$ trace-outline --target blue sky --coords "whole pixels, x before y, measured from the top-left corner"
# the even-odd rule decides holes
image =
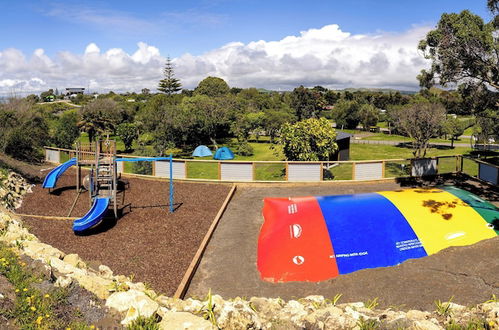
[[[370,33],[378,31],[402,31],[414,24],[421,25],[436,24],[442,12],[458,12],[466,8],[487,18],[485,1],[475,0],[424,0],[416,1],[394,0],[376,0],[282,1],[235,0],[193,1],[142,1],[130,0],[108,1],[2,1],[0,7],[3,14],[0,23],[0,31],[9,31],[0,38],[0,49],[12,47],[30,53],[37,48],[44,48],[48,55],[64,50],[81,53],[88,43],[94,42],[102,48],[122,48],[126,51],[132,51],[139,40],[154,45],[163,53],[176,57],[184,53],[199,54],[233,41],[247,42],[261,40],[276,40],[312,28],[318,28],[328,24],[337,24],[345,31],[353,33]]]
[[[322,84],[331,88],[358,87],[391,87],[405,89],[417,89],[416,74],[427,64],[416,51],[417,43],[436,23],[443,12],[458,12],[466,8],[490,20],[484,0],[376,0],[283,1],[235,0],[139,1],[135,0],[105,1],[0,0],[0,9],[3,14],[0,20],[0,93],[15,89],[23,92],[42,90],[50,86],[62,86],[69,83],[90,86],[98,90],[115,89],[140,90],[140,86],[154,88],[166,56],[171,56],[177,66],[177,74],[186,88],[193,88],[206,75],[216,75],[239,87],[264,87],[278,89],[288,89],[300,84],[309,85]]]

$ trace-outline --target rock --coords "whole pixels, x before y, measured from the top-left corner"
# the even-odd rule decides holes
[[[98,271],[99,269],[99,275],[102,277],[109,279],[113,279],[113,272],[109,267],[104,265],[100,265]]]
[[[495,323],[493,324],[499,325],[499,302],[489,302],[482,304],[481,309],[487,316],[487,320],[488,320]]]
[[[343,315],[336,318],[330,317],[332,318],[329,318],[324,321],[325,329],[357,329],[359,328],[358,323],[356,320],[346,315]]]
[[[52,280],[52,270],[50,266],[41,260],[35,260],[31,258],[26,255],[21,255],[20,257],[21,265],[22,265],[36,277],[48,280]]]
[[[9,312],[15,313],[15,306],[16,298],[15,289],[11,283],[7,279],[7,278],[0,274],[0,327],[6,323]]]
[[[430,315],[430,313],[417,310],[410,310],[406,313],[406,317],[409,319],[417,321],[418,320],[426,320]]]
[[[390,330],[409,329],[418,329],[415,325],[415,321],[412,320],[405,317],[399,317],[401,318],[394,319],[386,322],[382,322],[381,324],[381,328],[384,329]]]
[[[183,302],[183,311],[187,312],[196,313],[204,307],[204,305],[201,301],[190,298],[189,298]]]
[[[79,254],[69,254],[64,257],[63,261],[76,268],[86,269],[87,268],[85,262],[84,263],[78,255]]]
[[[53,285],[50,281],[46,280],[43,281],[38,283],[35,283],[31,285],[38,290],[43,294],[47,294],[51,292],[53,289]]]
[[[467,309],[466,308],[466,307],[455,303],[449,302],[447,303],[449,307],[449,310],[454,313],[459,313]]]
[[[303,328],[305,324],[304,320],[308,313],[307,312],[302,304],[295,300],[290,300],[279,310],[278,315],[278,320],[289,320],[294,326],[298,327]]]
[[[325,301],[324,296],[320,295],[310,295],[308,296],[299,300],[303,304],[307,302],[310,303],[322,304]]]
[[[129,280],[126,276],[122,275],[117,275],[116,274],[115,279],[118,282],[122,282],[124,283],[128,281]]]
[[[164,318],[165,315],[171,311],[167,308],[163,307],[159,307],[157,311],[156,310],[156,314],[160,316],[162,318]]]
[[[256,297],[252,297],[249,302],[250,307],[254,309],[258,314],[264,328],[276,328],[276,325],[273,323],[278,323],[278,314],[282,307],[281,302],[282,304],[282,299],[277,299]]]
[[[79,274],[75,274],[71,276],[82,286],[82,287],[91,292],[101,299],[107,299],[109,296],[109,290],[112,284],[112,280],[104,279],[95,275]]]
[[[355,320],[359,320],[361,317],[366,318],[365,315],[362,314],[357,311],[351,307],[349,306],[348,305],[345,309],[345,314],[349,315],[349,316]]]
[[[261,322],[257,314],[254,310],[250,308],[249,303],[237,297],[234,301],[227,301],[222,304],[218,301],[219,310],[217,318],[217,322],[219,327],[223,329],[257,329],[261,328]]]
[[[216,308],[220,308],[224,305],[225,301],[224,300],[220,295],[215,294],[211,296],[211,302],[215,309]],[[205,304],[207,304],[207,301],[205,301]]]
[[[60,258],[64,257],[64,253],[61,251],[47,244],[36,241],[23,241],[23,249],[24,253],[33,259],[45,260],[51,257]]]
[[[185,312],[171,312],[171,311],[164,314],[161,321],[159,325],[161,329],[169,329],[167,330],[176,329],[181,330],[188,329],[207,330],[218,329],[208,321],[201,317]]]
[[[155,301],[151,299],[141,291],[133,290],[134,289],[124,292],[115,292],[108,298],[106,302],[106,306],[114,309],[120,312],[128,312],[125,318],[122,322],[122,324],[127,324],[133,320],[140,315],[145,317],[149,317],[153,315],[159,308],[159,304]]]
[[[147,288],[143,282],[139,282],[135,283],[127,281],[126,283],[131,290],[144,291],[146,291]]]
[[[8,280],[5,276],[1,275],[0,276],[0,294],[2,294],[2,299],[5,300],[9,300],[14,302],[16,299],[15,289],[14,287]]]
[[[11,246],[16,246],[16,242],[33,241],[39,240],[33,235],[29,233],[27,229],[23,227],[17,220],[12,220],[9,224],[7,228],[6,233],[2,236],[0,236],[0,240],[5,242]]]
[[[366,305],[362,302],[353,302],[355,303],[342,304],[338,306],[342,308],[351,307],[353,309],[364,308],[365,306]]]
[[[54,286],[58,287],[65,288],[69,287],[73,282],[73,280],[71,277],[61,276],[59,277],[58,277],[54,284]]]
[[[78,268],[55,257],[51,257],[49,260],[50,265],[54,271],[54,276],[58,277],[62,275],[56,273],[58,272],[65,275],[77,276],[81,276],[86,275],[86,271],[82,269]]]
[[[308,315],[304,319],[306,329],[323,329],[327,327],[326,324],[330,324],[332,319],[335,320],[339,319],[343,315],[343,311],[339,308],[332,306],[327,306],[329,307],[322,308],[315,311]],[[329,325],[327,328],[331,328]]]
[[[439,330],[444,329],[444,328],[428,320],[422,320],[418,321],[415,321],[414,324],[414,328],[418,329],[431,330]]]

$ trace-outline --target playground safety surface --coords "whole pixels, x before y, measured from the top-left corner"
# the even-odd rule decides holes
[[[225,298],[259,296],[289,299],[294,299],[311,295],[322,295],[331,299],[337,294],[342,294],[341,302],[367,301],[377,297],[381,307],[395,306],[406,309],[411,308],[433,310],[435,300],[446,301],[454,295],[453,302],[465,305],[483,302],[489,299],[492,294],[499,295],[499,237],[483,241],[471,246],[449,248],[438,253],[424,258],[409,260],[398,266],[363,270],[321,282],[303,282],[273,283],[262,281],[256,265],[258,235],[263,221],[262,213],[263,197],[290,197],[362,193],[400,189],[401,185],[394,182],[381,183],[355,183],[331,185],[300,186],[252,185],[239,185],[208,246],[192,281],[186,296],[203,297],[209,289]],[[453,178],[447,182],[467,190],[486,199],[499,207],[499,189],[474,181]],[[364,210],[358,209],[360,217]],[[358,235],[362,235],[361,227]]]
[[[76,253],[91,266],[108,265],[116,274],[133,275],[135,281],[145,282],[159,293],[172,296],[174,293],[214,218],[230,190],[230,185],[222,184],[188,183],[175,182],[175,204],[176,210],[172,215],[168,211],[168,182],[134,178],[122,178],[128,185],[125,190],[123,216],[116,221],[111,211],[103,222],[86,235],[75,235],[72,229],[72,221],[34,218],[24,218],[25,224],[40,240],[61,250],[67,254]],[[56,188],[51,195],[39,185],[34,186],[32,194],[27,194],[18,213],[38,215],[67,216],[76,195],[74,170],[69,170],[59,180]],[[90,207],[88,193],[82,193],[79,198],[71,215],[73,217],[83,216]]]

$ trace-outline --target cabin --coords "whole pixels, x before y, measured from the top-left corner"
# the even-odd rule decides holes
[[[337,131],[336,140],[336,142],[338,146],[338,151],[332,156],[332,160],[346,161],[349,160],[350,139],[353,135],[348,133]]]
[[[66,96],[75,96],[79,94],[84,94],[84,92],[85,88],[66,88]]]

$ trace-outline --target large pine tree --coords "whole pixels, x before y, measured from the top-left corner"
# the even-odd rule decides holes
[[[175,78],[174,75],[173,64],[170,58],[171,57],[167,57],[165,67],[163,71],[164,75],[164,79],[160,80],[158,87],[158,90],[168,95],[171,95],[181,90],[181,84],[179,79]]]

